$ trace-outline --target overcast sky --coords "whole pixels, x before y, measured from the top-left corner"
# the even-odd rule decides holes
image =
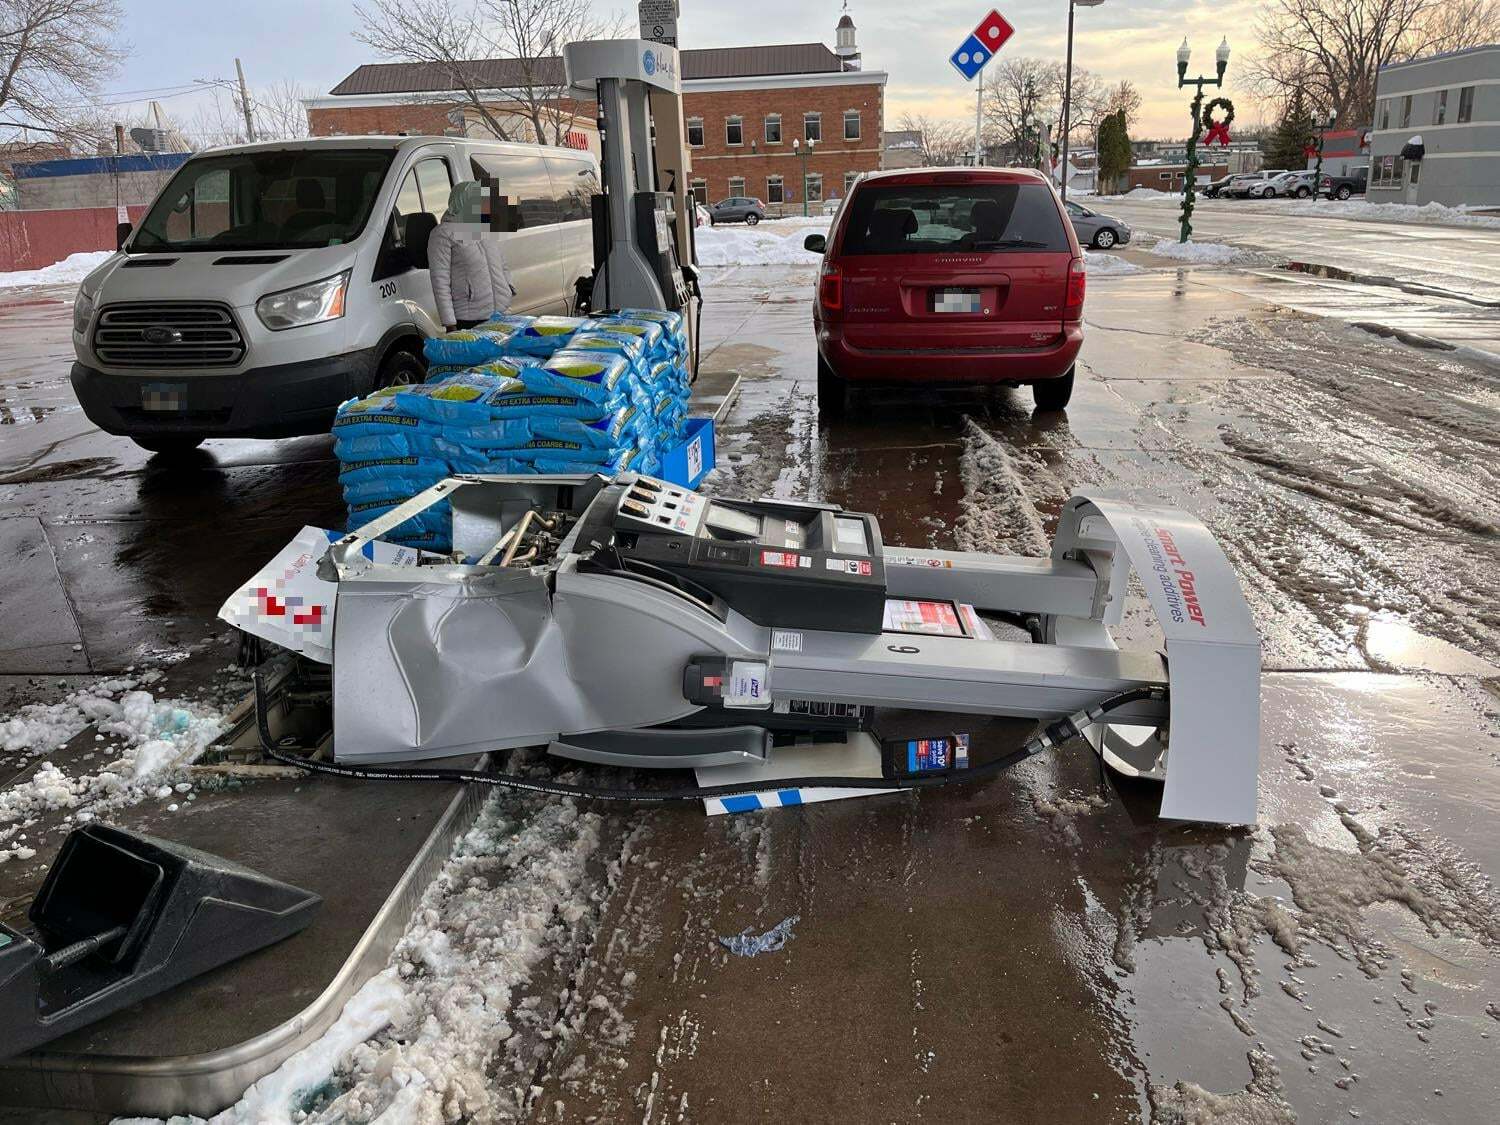
[[[352,4],[335,0],[263,0],[222,7],[212,16],[201,0],[123,0],[131,53],[106,90],[122,99],[157,90],[165,108],[184,121],[191,120],[199,95],[171,90],[199,78],[232,78],[234,56],[241,56],[252,87],[293,79],[314,92],[325,92],[359,63],[378,60],[349,34],[357,24]],[[1233,49],[1226,92],[1241,104],[1240,123],[1249,125],[1258,115],[1235,82],[1237,67],[1253,48],[1253,21],[1260,4],[1245,0],[1106,0],[1100,7],[1077,9],[1075,62],[1111,81],[1130,78],[1146,101],[1137,135],[1179,137],[1187,132],[1187,97],[1176,89],[1174,51],[1185,34],[1194,48],[1194,71],[1212,71],[1214,49],[1225,34]],[[889,72],[887,126],[896,127],[905,110],[971,121],[974,89],[953,70],[947,58],[990,8],[984,0],[850,0],[866,68]],[[802,0],[683,0],[680,32],[684,48],[817,41],[833,44],[840,3]],[[1017,31],[1002,53],[1061,58],[1065,47],[1066,0],[1001,0],[1000,9]],[[617,9],[619,4],[599,3],[601,11]]]

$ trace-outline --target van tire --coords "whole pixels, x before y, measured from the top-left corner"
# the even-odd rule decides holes
[[[421,360],[414,354],[398,347],[389,352],[382,361],[371,389],[376,390],[392,386],[425,382],[426,369]]]
[[[836,374],[830,365],[819,355],[817,363],[817,399],[819,416],[827,420],[835,420],[843,418],[848,410],[850,394],[848,384]]]
[[[1031,385],[1037,410],[1043,412],[1061,411],[1067,407],[1074,389],[1076,364],[1061,377],[1039,381]]]
[[[198,448],[205,439],[201,436],[189,434],[170,434],[166,435],[137,436],[130,439],[141,448],[167,459],[171,459],[183,456]]]

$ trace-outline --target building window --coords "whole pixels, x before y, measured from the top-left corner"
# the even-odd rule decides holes
[[[739,198],[745,196],[745,179],[742,177],[730,177],[728,181],[728,192],[730,198]]]
[[[781,118],[779,114],[770,114],[765,117],[764,124],[764,136],[766,144],[782,144]]]
[[[1459,100],[1456,118],[1457,123],[1469,123],[1472,119],[1475,86],[1467,86],[1460,89]]]
[[[847,171],[844,176],[844,194],[846,198],[852,190],[855,183],[859,177],[860,173],[855,171]]]
[[[1413,95],[1407,95],[1402,98],[1401,121],[1401,127],[1405,128],[1410,126],[1412,113]]]
[[[1398,155],[1386,155],[1375,160],[1371,170],[1372,175],[1371,184],[1377,188],[1393,189],[1402,186],[1404,172],[1404,163]]]
[[[1448,91],[1444,89],[1437,92],[1435,98],[1435,106],[1433,120],[1434,126],[1442,126],[1445,122],[1448,99]]]
[[[743,119],[739,116],[726,117],[726,146],[741,146],[743,142]]]
[[[809,112],[804,114],[804,139],[808,142],[822,142],[821,123],[821,114],[817,112]]]
[[[844,111],[844,141],[859,141],[861,132],[860,125],[860,112],[856,110]]]
[[[702,147],[704,143],[704,123],[702,118],[696,117],[687,119],[687,136],[689,147]]]
[[[1379,103],[1379,111],[1378,116],[1380,130],[1390,129],[1390,103],[1389,99],[1382,99]]]
[[[699,178],[691,181],[691,193],[698,204],[706,205],[708,200],[708,193],[706,180]]]
[[[806,178],[806,198],[808,202],[820,202],[822,198],[822,175],[818,173],[810,173]]]
[[[1414,161],[1409,164],[1409,180],[1410,184],[1415,185],[1419,183],[1420,167],[1420,162]]]
[[[783,204],[785,200],[783,177],[779,176],[767,176],[767,202],[771,204]]]

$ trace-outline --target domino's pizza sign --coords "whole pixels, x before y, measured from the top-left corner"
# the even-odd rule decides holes
[[[952,64],[967,81],[972,81],[995,54],[1014,33],[1014,29],[997,10],[992,10],[950,58]]]

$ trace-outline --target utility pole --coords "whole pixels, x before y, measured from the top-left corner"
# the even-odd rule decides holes
[[[252,143],[257,141],[253,118],[252,108],[247,89],[244,73],[240,59],[236,56],[235,61],[241,107],[243,112],[247,137],[247,141]]]
[[[974,166],[979,166],[983,164],[982,143],[982,107],[983,85],[983,74],[982,69],[977,76],[978,80],[976,94],[976,121]]]

